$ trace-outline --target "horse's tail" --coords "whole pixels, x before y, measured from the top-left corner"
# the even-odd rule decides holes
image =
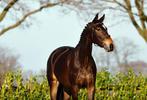
[[[63,94],[64,90],[63,92],[63,88],[62,84],[59,83],[58,89],[57,92],[57,100],[63,100],[64,92]]]

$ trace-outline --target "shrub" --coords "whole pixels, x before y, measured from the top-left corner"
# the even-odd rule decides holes
[[[147,81],[145,77],[141,74],[137,75],[135,75],[133,71],[130,70],[127,74],[119,73],[114,76],[113,76],[107,71],[104,70],[98,73],[97,72],[96,84],[96,88],[95,99],[98,100],[120,100],[118,99],[127,100],[145,100],[147,96]],[[5,79],[0,91],[0,100],[44,100],[49,100],[50,98],[49,88],[47,80],[45,76],[46,75],[39,75],[37,76],[33,75],[29,77],[31,78],[24,80],[21,70],[16,72],[10,72],[6,74]],[[86,89],[81,89],[79,93],[79,100],[86,100],[87,98],[87,93]]]

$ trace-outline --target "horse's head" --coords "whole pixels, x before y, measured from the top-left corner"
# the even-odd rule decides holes
[[[107,29],[105,25],[104,26],[103,21],[105,17],[105,15],[104,15],[100,18],[98,20],[98,13],[93,20],[89,25],[92,31],[92,42],[97,45],[103,48],[107,51],[109,51],[107,52],[113,51],[114,45],[113,46],[113,41],[107,31]]]

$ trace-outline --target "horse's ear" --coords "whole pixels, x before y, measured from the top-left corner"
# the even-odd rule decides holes
[[[105,14],[97,21],[101,23],[103,22],[105,18]]]
[[[98,14],[99,14],[98,12],[92,22],[97,22],[98,18]]]

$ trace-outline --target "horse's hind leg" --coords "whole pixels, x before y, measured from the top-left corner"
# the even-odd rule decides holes
[[[78,100],[78,93],[79,89],[78,86],[72,86],[71,89],[72,100]]]
[[[52,80],[54,81],[50,81],[49,85],[50,83],[50,92],[51,100],[56,100],[57,98],[57,92],[59,84],[60,83],[56,80]]]

